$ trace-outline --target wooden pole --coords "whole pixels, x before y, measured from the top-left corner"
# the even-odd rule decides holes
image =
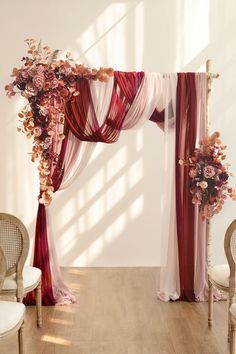
[[[207,93],[206,102],[206,135],[209,136],[209,128],[210,124],[209,113],[209,100],[211,92],[212,77],[211,76],[212,60],[208,59],[206,62],[207,83],[207,90],[206,95]],[[210,224],[210,220],[206,220],[206,234],[207,246],[206,255],[207,267],[208,269],[211,265],[211,235]]]
[[[209,101],[211,92],[211,88],[213,79],[218,78],[220,74],[216,73],[212,73],[212,60],[208,59],[206,62],[207,83],[207,87],[206,108],[206,133],[208,137],[209,135],[210,125],[209,106]],[[211,265],[211,231],[210,222],[208,219],[206,222],[206,232],[207,248],[206,252],[207,262],[208,269]]]
[[[210,71],[212,71],[212,60],[208,59],[206,63],[207,82],[206,103],[206,133],[208,137],[209,135],[210,126],[209,107],[209,102],[211,91],[212,80],[219,77],[219,74],[214,74]],[[212,263],[211,250],[211,229],[210,220],[206,220],[206,240],[207,244],[206,255],[207,269],[211,268]],[[209,279],[209,274],[208,276],[208,288],[209,286],[208,293],[208,326],[211,327],[212,325],[213,315],[212,317],[213,311],[213,289],[211,281]]]

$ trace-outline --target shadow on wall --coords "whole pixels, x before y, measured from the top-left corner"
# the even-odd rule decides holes
[[[211,104],[212,130],[221,130],[223,140],[228,146],[228,161],[232,163],[232,171],[236,170],[233,158],[236,144],[231,130],[236,109],[234,97],[235,87],[235,71],[234,60],[236,55],[234,30],[236,3],[232,0],[226,3],[201,0],[197,2],[182,0],[164,2],[152,0],[119,1],[103,0],[97,2],[77,0],[59,2],[43,0],[39,3],[26,0],[23,9],[20,3],[4,3],[0,15],[0,28],[2,33],[8,32],[2,39],[2,64],[0,68],[0,86],[3,87],[8,81],[12,67],[19,65],[20,57],[27,51],[23,40],[30,37],[39,38],[53,48],[60,48],[71,51],[80,61],[96,67],[103,66],[110,66],[120,70],[175,71],[192,71],[203,70],[206,59],[211,57],[214,61],[214,67],[221,75],[220,80],[213,85]],[[61,265],[111,266],[116,265],[159,265],[161,256],[160,232],[162,180],[160,170],[163,154],[163,135],[153,124],[148,124],[136,132],[123,133],[119,142],[111,146],[98,145],[97,153],[85,172],[73,186],[62,192],[58,192],[52,205],[52,211],[56,243]],[[13,213],[25,222],[33,237],[35,217],[37,206],[38,180],[36,167],[30,161],[26,153],[31,151],[31,144],[21,135],[16,133],[16,119],[18,108],[5,97],[5,93],[0,90],[0,104],[2,112],[2,128],[0,132],[0,145],[3,152],[0,156],[2,182],[0,186],[0,210]],[[223,235],[225,229],[234,216],[235,206],[228,202],[223,212],[214,218],[213,229],[215,244],[216,261],[221,261],[223,257]]]

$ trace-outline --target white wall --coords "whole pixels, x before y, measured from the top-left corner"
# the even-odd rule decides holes
[[[138,0],[134,1],[88,0],[49,0],[34,1],[27,0],[23,1],[1,2],[0,16],[1,49],[0,88],[10,81],[9,75],[13,66],[18,66],[26,50],[24,39],[33,37],[56,49],[69,50],[82,62],[96,67],[109,66],[119,70],[176,71],[193,71],[204,70],[204,64],[207,58],[214,59],[214,69],[220,73],[220,79],[214,83],[211,101],[212,131],[220,129],[224,141],[228,146],[227,159],[232,165],[231,169],[236,174],[234,121],[236,117],[236,102],[235,98],[236,84],[236,27],[236,2],[232,0],[185,0]],[[67,191],[57,193],[51,208],[54,221],[54,228],[57,249],[61,265],[98,266],[116,266],[159,265],[161,256],[160,231],[160,203],[162,188],[160,168],[163,152],[162,147],[163,135],[154,124],[149,123],[138,131],[123,133],[119,142],[111,146],[101,144],[97,149],[96,155],[80,179]],[[0,160],[1,172],[0,195],[0,210],[15,214],[24,221],[33,237],[37,201],[38,181],[36,167],[30,162],[30,158],[27,154],[31,149],[31,144],[23,135],[16,132],[17,120],[17,113],[22,102],[16,97],[10,102],[2,89],[0,95],[1,122],[0,139]],[[223,244],[224,230],[236,214],[236,204],[228,200],[222,213],[213,219],[212,225],[215,260],[218,264],[224,259]],[[231,182],[236,186],[236,177]]]

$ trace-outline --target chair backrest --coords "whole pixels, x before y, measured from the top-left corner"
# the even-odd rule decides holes
[[[4,213],[0,213],[0,246],[5,255],[7,266],[6,273],[6,277],[17,272],[21,273],[28,254],[29,248],[29,236],[27,231],[23,223],[19,219],[12,215]]]
[[[235,273],[236,267],[236,218],[229,226],[226,231],[225,236],[224,243],[224,247],[227,260],[229,265],[230,271],[230,282],[232,288],[232,285],[235,289],[236,283],[236,278],[235,280],[236,271]]]
[[[0,246],[0,290],[1,290],[4,280],[6,272],[7,265],[5,256]]]

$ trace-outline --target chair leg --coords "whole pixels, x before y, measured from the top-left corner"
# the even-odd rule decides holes
[[[213,287],[211,282],[208,277],[208,327],[211,327],[213,322]]]
[[[24,348],[23,334],[24,328],[24,322],[23,322],[19,330],[18,331],[18,342],[19,350],[19,354],[23,354],[25,353]]]
[[[42,307],[41,290],[41,282],[40,282],[37,287],[36,290],[36,303],[37,319],[37,325],[38,327],[42,327]]]
[[[232,332],[231,331],[232,336],[231,334],[230,350],[230,354],[236,354],[236,324],[234,323],[233,323],[231,328]]]
[[[235,325],[232,321],[232,316],[230,310],[231,305],[234,303],[234,299],[233,294],[232,296],[229,292],[228,305],[228,342],[231,342],[231,344],[233,340],[232,336],[233,338],[233,329],[235,326]]]

